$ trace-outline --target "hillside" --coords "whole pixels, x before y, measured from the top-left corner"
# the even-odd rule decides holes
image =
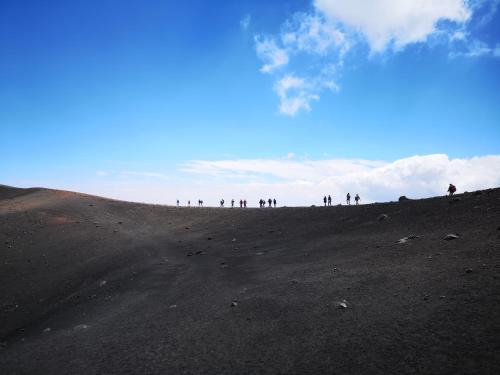
[[[182,208],[122,202],[76,193],[44,189],[17,189],[0,185],[0,374],[258,374],[295,373],[379,374],[404,373],[435,374],[500,374],[500,188],[459,195],[453,200],[446,197],[356,206],[261,209]],[[455,234],[459,238],[444,240],[447,234]]]

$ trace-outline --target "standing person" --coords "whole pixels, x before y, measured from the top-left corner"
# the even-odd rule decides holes
[[[331,206],[332,199],[330,195],[328,195],[328,206]]]
[[[245,209],[247,206],[247,201],[246,200],[247,199],[243,200],[243,205]]]
[[[233,198],[231,201],[231,208],[234,208],[234,204],[235,200]]]
[[[327,198],[325,195],[323,199],[324,204],[325,208],[327,205]]]
[[[356,193],[355,199],[356,205],[359,205],[359,200],[361,199],[359,195],[357,194]]]
[[[178,199],[177,201],[177,206],[178,208],[180,203]]]
[[[188,207],[190,207],[190,200],[188,200]]]
[[[243,206],[243,201],[241,198],[239,204],[240,202],[240,208],[244,207]]]
[[[270,197],[268,200],[268,207],[272,207],[272,200]]]
[[[347,205],[350,205],[351,204],[350,201],[351,196],[350,193],[347,193],[346,200]]]
[[[275,198],[273,200],[274,208],[276,208],[276,206],[277,202]]]
[[[456,187],[452,184],[450,182],[449,187],[447,191],[451,197],[456,191]]]
[[[220,207],[224,207],[224,199],[221,199],[220,203]]]

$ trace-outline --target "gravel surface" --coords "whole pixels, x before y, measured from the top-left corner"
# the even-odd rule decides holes
[[[0,185],[0,374],[13,374],[363,374],[500,374],[500,188],[463,194],[451,199],[446,197],[356,206],[261,209],[182,208],[115,201],[83,194],[44,189],[18,189]]]

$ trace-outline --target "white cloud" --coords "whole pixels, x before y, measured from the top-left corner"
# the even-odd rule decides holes
[[[251,21],[251,16],[252,15],[248,14],[240,20],[240,27],[244,30],[246,31],[250,25]]]
[[[318,94],[311,93],[312,86],[302,78],[297,77],[293,75],[288,75],[277,81],[274,88],[280,100],[280,104],[279,109],[282,114],[292,116],[296,115],[299,110],[303,109],[310,112],[310,102],[313,100],[318,100],[319,98]]]
[[[98,171],[97,170],[96,175],[101,177],[109,175],[108,174],[108,172],[102,171]]]
[[[57,186],[51,187],[84,192],[117,199],[152,203],[173,204],[179,198],[184,205],[189,200],[203,199],[206,205],[217,206],[220,199],[247,199],[251,206],[256,206],[260,198],[276,197],[279,205],[300,206],[319,205],[324,194],[331,194],[335,204],[343,203],[346,192],[360,193],[363,203],[397,200],[399,196],[405,195],[411,198],[421,198],[445,194],[449,183],[455,183],[459,192],[496,187],[500,187],[500,155],[485,156],[459,159],[452,159],[442,153],[432,155],[414,156],[389,162],[357,159],[304,160],[300,158],[205,160],[191,161],[178,167],[183,173],[166,180],[164,174],[156,172],[129,172],[125,178],[119,173],[112,174],[105,178],[97,178],[84,184]]]
[[[409,44],[426,41],[429,36],[439,30],[439,21],[447,21],[459,24],[464,24],[470,19],[471,13],[468,3],[464,0],[372,0],[368,1],[362,0],[315,0],[316,9],[331,19],[342,23],[363,35],[374,52],[384,51],[388,46],[393,45],[395,49],[400,49]]]
[[[214,186],[224,186],[224,191],[229,191],[236,196],[246,196],[252,199],[262,196],[277,196],[283,204],[294,205],[308,205],[317,203],[324,194],[333,194],[337,203],[342,201],[347,192],[359,193],[365,202],[395,200],[402,195],[418,198],[445,194],[448,184],[453,182],[461,192],[500,186],[500,156],[488,156],[465,159],[450,159],[447,155],[435,154],[436,155],[415,156],[390,162],[363,160],[339,159],[308,161],[300,161],[281,159],[230,160],[214,161],[193,161],[184,166],[182,170],[200,175],[208,175],[217,176],[213,182]],[[231,174],[247,177],[246,181],[240,182],[231,181]]]
[[[285,49],[279,47],[273,39],[267,37],[257,36],[255,37],[256,49],[257,54],[265,63],[260,70],[263,73],[270,73],[283,66],[288,64],[289,59],[288,54]]]
[[[293,18],[285,23],[282,28],[281,35],[281,39],[284,46],[292,51],[297,52],[303,51],[312,54],[324,55],[337,52],[342,55],[346,53],[350,46],[345,34],[334,24],[326,21],[324,18],[317,14],[296,13]]]
[[[450,58],[467,57],[472,58],[476,58],[485,56],[496,57],[500,57],[500,44],[498,44],[494,47],[491,47],[487,44],[478,40],[473,40],[472,42],[463,44],[463,45],[457,47],[449,53]]]
[[[409,45],[419,43],[448,43],[450,50],[450,57],[500,56],[500,46],[491,46],[471,38],[470,24],[475,14],[484,14],[480,20],[474,19],[476,25],[490,22],[498,7],[499,0],[313,0],[314,11],[309,13],[296,13],[282,24],[278,35],[264,37],[257,35],[255,41],[257,54],[264,64],[259,71],[275,76],[274,88],[280,100],[279,109],[282,114],[294,116],[302,110],[311,111],[311,101],[318,100],[323,90],[339,91],[339,79],[347,57],[358,43],[365,41],[371,50],[370,54],[381,54],[387,51],[399,52]],[[297,94],[292,94],[275,89],[291,75],[300,77],[308,85]]]

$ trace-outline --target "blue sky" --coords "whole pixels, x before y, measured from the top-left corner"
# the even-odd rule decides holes
[[[472,174],[458,178],[452,163],[500,154],[500,14],[497,0],[446,0],[436,7],[431,0],[403,0],[398,11],[386,5],[392,1],[331,0],[301,1],[69,1],[7,1],[0,2],[0,128],[3,140],[0,152],[0,183],[21,186],[42,186],[69,189],[125,199],[170,203],[177,197],[194,200],[201,196],[199,184],[208,184],[206,199],[215,201],[221,194],[248,195],[250,200],[271,191],[296,204],[307,204],[325,189],[339,195],[349,187],[339,183],[354,166],[341,173],[336,166],[361,159],[368,170],[346,180],[372,200],[386,199],[382,182],[363,191],[362,176],[416,155],[423,156],[394,194],[417,185],[414,196],[436,194],[445,182],[436,183],[436,189],[422,188],[438,175],[459,179],[458,186],[480,187],[500,184],[499,159],[486,158],[481,167],[470,168]],[[323,190],[318,190],[319,179],[280,175],[276,169],[305,168],[326,177]],[[434,160],[431,155],[446,155],[446,164],[436,169]],[[296,185],[311,186],[309,195]],[[491,176],[475,175],[483,167]],[[374,168],[372,160],[383,163]]]

